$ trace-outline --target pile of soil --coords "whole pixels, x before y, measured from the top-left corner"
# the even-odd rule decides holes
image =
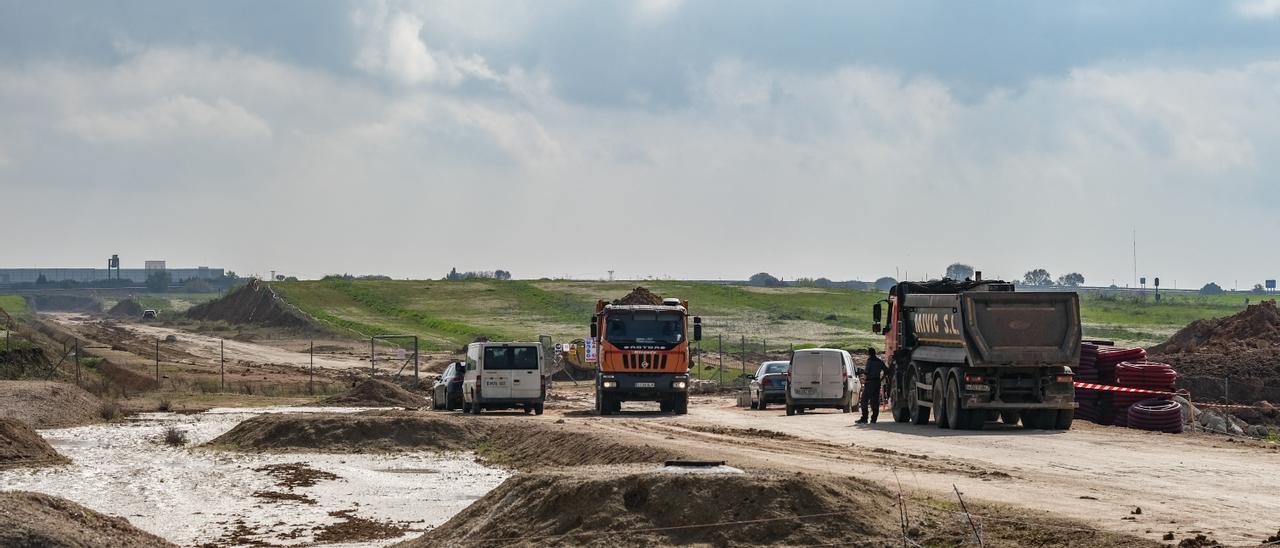
[[[71,427],[101,422],[102,401],[88,392],[72,384],[46,381],[0,381],[0,418],[16,419],[38,429]]]
[[[186,314],[190,319],[212,321],[223,321],[234,324],[251,324],[268,327],[277,327],[301,329],[315,328],[316,324],[310,316],[281,299],[269,286],[253,278],[249,283],[229,293],[221,298],[191,307]]]
[[[424,397],[391,383],[375,379],[366,379],[355,386],[349,391],[343,394],[333,396],[320,401],[318,405],[331,406],[360,407],[397,407],[416,408],[429,406],[429,401]]]
[[[708,474],[621,473],[593,470],[516,474],[447,522],[420,537],[397,545],[402,547],[461,546],[659,546],[694,544],[704,546],[776,545],[898,546],[904,544],[897,506],[898,496],[875,484],[859,478],[778,473]],[[1155,544],[1134,537],[1094,532],[1033,516],[1016,516],[1018,522],[986,521],[981,526],[986,546],[1074,546],[1078,545],[1149,546]],[[915,545],[955,546],[972,543],[973,534],[967,522],[943,507],[912,502],[908,506],[911,522],[908,534]],[[1001,510],[971,505],[969,509],[997,515]]]
[[[34,309],[41,311],[84,312],[102,313],[102,303],[95,298],[81,295],[55,294],[36,294],[28,297],[28,301]]]
[[[59,454],[31,427],[19,421],[8,419],[0,419],[0,470],[8,468],[35,466],[43,466],[66,463],[70,461]]]
[[[261,415],[242,422],[226,433],[209,442],[210,447],[230,450],[283,452],[292,451],[337,453],[358,452],[382,452],[430,450],[470,450],[484,439],[487,429],[481,428],[477,421],[450,420],[411,413],[374,412],[351,414],[275,414]]]
[[[619,305],[662,305],[662,298],[643,287],[637,287],[628,294],[622,298],[614,301],[612,304]]]
[[[226,450],[283,452],[386,452],[436,450],[441,451],[476,451],[486,463],[524,470],[579,465],[608,465],[661,462],[685,456],[672,450],[645,445],[627,445],[602,435],[577,431],[566,426],[532,421],[491,420],[457,415],[440,415],[401,411],[370,411],[356,414],[281,414],[263,415],[249,419],[208,443],[210,447]]]
[[[1198,320],[1179,331],[1166,342],[1148,349],[1151,353],[1164,354],[1196,352],[1230,352],[1248,349],[1263,349],[1280,348],[1280,310],[1275,300],[1248,306],[1243,312],[1225,318]]]
[[[86,548],[108,546],[125,548],[170,547],[174,545],[158,537],[135,528],[126,519],[104,515],[67,500],[38,493],[19,491],[0,492],[0,546],[82,547]]]
[[[144,309],[140,303],[132,298],[127,298],[121,300],[107,312],[109,316],[124,318],[138,318],[143,314]]]

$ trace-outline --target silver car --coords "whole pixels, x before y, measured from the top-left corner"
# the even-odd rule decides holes
[[[786,403],[787,374],[790,366],[789,361],[768,361],[762,363],[752,377],[749,388],[751,397],[750,409],[766,410],[769,403]]]

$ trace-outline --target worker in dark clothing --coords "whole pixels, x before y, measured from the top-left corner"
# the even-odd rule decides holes
[[[867,423],[869,417],[870,423],[877,423],[883,383],[882,382],[887,372],[887,366],[876,354],[875,348],[868,348],[868,356],[865,368],[866,381],[863,387],[862,397],[860,401],[861,416],[856,422],[861,424]],[[870,415],[868,412],[870,407]]]

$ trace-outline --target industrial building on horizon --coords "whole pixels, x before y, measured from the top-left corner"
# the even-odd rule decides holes
[[[113,255],[108,261],[108,268],[79,268],[75,267],[31,268],[0,268],[0,286],[23,284],[72,282],[83,284],[113,280],[126,280],[138,283],[145,283],[149,276],[158,271],[163,271],[168,273],[173,284],[193,279],[218,280],[225,276],[224,268],[201,267],[168,269],[165,260],[149,260],[144,262],[144,268],[120,268],[119,256]]]

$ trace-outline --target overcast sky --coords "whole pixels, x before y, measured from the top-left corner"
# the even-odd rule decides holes
[[[0,230],[6,234],[1,266],[102,266],[116,252],[128,267],[163,258],[172,266],[221,266],[245,274],[278,271],[305,277],[343,272],[438,278],[448,271],[505,268],[521,279],[546,276],[742,279],[755,272],[840,279],[938,275],[955,260],[1008,279],[1040,266],[1055,275],[1079,270],[1090,284],[1131,283],[1136,228],[1139,272],[1185,288],[1213,280],[1229,288],[1280,276],[1280,0],[1224,2],[754,2],[745,0],[340,2],[298,1],[143,2],[0,2]]]

